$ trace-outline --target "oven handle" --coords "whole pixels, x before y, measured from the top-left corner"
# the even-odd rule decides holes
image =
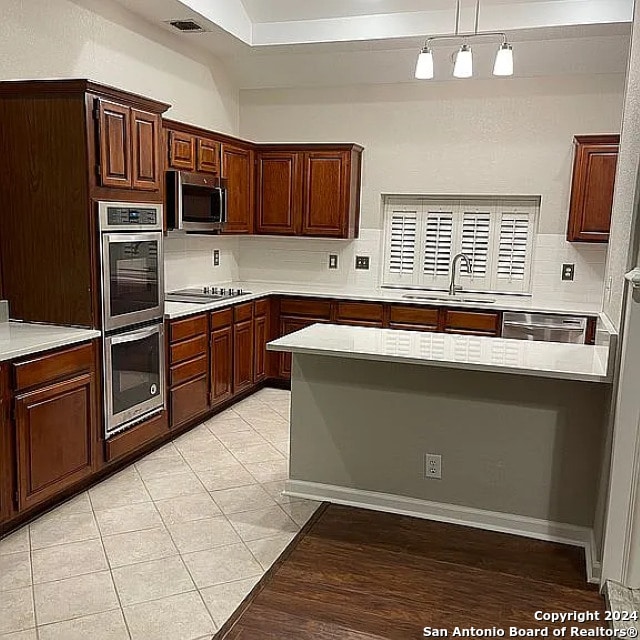
[[[119,344],[137,341],[137,340],[148,337],[156,333],[160,334],[162,330],[160,326],[156,326],[149,328],[147,328],[123,335],[111,336],[111,344]]]

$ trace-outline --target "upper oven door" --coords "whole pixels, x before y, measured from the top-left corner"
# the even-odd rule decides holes
[[[175,214],[173,224],[174,228],[195,232],[208,232],[221,229],[226,220],[226,190],[222,181],[212,176],[194,173],[176,172],[173,176],[173,180],[177,182],[176,191]]]
[[[103,317],[105,331],[129,325],[162,318],[164,313],[164,290],[163,237],[162,232],[146,232],[136,234],[114,233],[104,233],[102,237]]]

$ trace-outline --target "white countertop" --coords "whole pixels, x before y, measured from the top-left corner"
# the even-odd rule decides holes
[[[504,310],[586,315],[600,316],[601,305],[581,303],[568,303],[531,297],[485,294],[460,294],[460,298],[464,296],[493,299],[494,302],[481,303],[477,302],[465,303],[459,299],[450,299],[429,301],[403,298],[403,294],[412,293],[428,295],[431,292],[388,289],[384,288],[370,289],[360,289],[342,286],[289,284],[284,283],[233,282],[215,283],[223,287],[240,288],[252,293],[223,300],[202,304],[171,302],[165,302],[165,317],[172,319],[191,315],[268,295],[288,295],[335,298],[382,302],[391,302],[418,305],[448,306]],[[446,295],[445,292],[432,292],[434,296]]]
[[[489,372],[510,373],[529,376],[591,382],[610,382],[609,348],[604,346],[526,341],[479,336],[397,330],[318,323],[268,343],[267,350],[374,361],[413,364]]]
[[[44,324],[36,324],[11,321],[0,323],[0,362],[17,358],[32,354],[87,341],[100,337],[100,331],[87,329]]]

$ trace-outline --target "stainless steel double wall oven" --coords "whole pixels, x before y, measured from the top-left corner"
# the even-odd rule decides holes
[[[109,202],[99,202],[98,207],[101,255],[102,309],[104,355],[105,434],[107,438],[162,410],[165,404],[164,389],[165,348],[164,335],[164,283],[162,205]]]

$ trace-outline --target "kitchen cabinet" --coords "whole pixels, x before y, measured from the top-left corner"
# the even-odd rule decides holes
[[[164,130],[166,168],[184,171],[206,173],[220,175],[220,155],[221,147],[220,142],[214,139],[210,133],[203,129],[177,122],[165,120],[163,124]]]
[[[194,135],[172,130],[167,132],[168,158],[168,168],[187,171],[195,171],[196,139]]]
[[[160,145],[160,115],[147,112],[107,100],[98,98],[96,108],[99,130],[99,160],[98,171],[100,183],[103,187],[152,191],[159,191],[161,186]]]
[[[221,152],[222,158],[222,177],[227,180],[227,222],[222,232],[226,234],[233,233],[246,234],[253,233],[254,227],[254,154],[252,150],[231,144],[223,143]]]
[[[257,190],[257,208],[256,231],[261,234],[294,235],[300,233],[302,199],[301,164],[300,154],[296,152],[280,151],[258,153]]]
[[[395,305],[390,305],[389,318],[389,328],[404,330],[431,331],[437,331],[439,324],[439,309],[434,307],[423,307],[408,305],[397,304]]]
[[[197,138],[197,153],[196,170],[199,172],[204,172],[216,174],[219,174],[220,170],[220,144],[212,140],[203,138]]]
[[[571,242],[608,242],[619,144],[619,135],[604,135],[602,136],[575,136],[574,141],[574,161],[567,238]]]
[[[495,336],[499,336],[501,331],[501,313],[481,312],[462,310],[446,309],[444,312],[444,324],[443,328],[444,332],[449,333]]]
[[[9,365],[0,364],[0,523],[4,522],[10,518],[13,512],[13,475],[12,471],[15,454],[12,450],[12,440],[10,430],[11,426],[10,419],[10,411],[11,401],[9,381]]]
[[[233,393],[237,394],[246,390],[253,385],[254,346],[253,303],[245,303],[234,307],[233,354]]]
[[[254,351],[253,382],[255,384],[263,380],[267,377],[267,355],[266,345],[269,340],[269,331],[270,327],[269,318],[269,300],[265,298],[261,300],[256,301],[254,305]]]
[[[332,146],[328,145],[296,145],[292,147],[282,146],[259,147],[258,157],[256,232],[262,234],[297,235],[317,237],[353,238],[358,236],[362,148],[355,145]]]
[[[361,326],[383,327],[384,308],[382,303],[341,301],[335,303],[336,311],[336,321],[340,324],[349,324]]]
[[[15,398],[15,432],[17,471],[17,494],[19,511],[24,511],[43,503],[91,476],[97,465],[98,419],[94,345],[90,344],[35,358],[14,365],[14,376],[17,387]]]
[[[210,356],[210,381],[211,387],[210,391],[211,405],[215,406],[231,398],[233,394],[233,310],[230,308],[211,313]]]
[[[209,327],[207,314],[201,314],[194,317],[173,321],[169,328],[169,373],[168,378],[169,394],[169,411],[171,428],[177,428],[207,413],[210,407],[209,386],[208,339]]]

